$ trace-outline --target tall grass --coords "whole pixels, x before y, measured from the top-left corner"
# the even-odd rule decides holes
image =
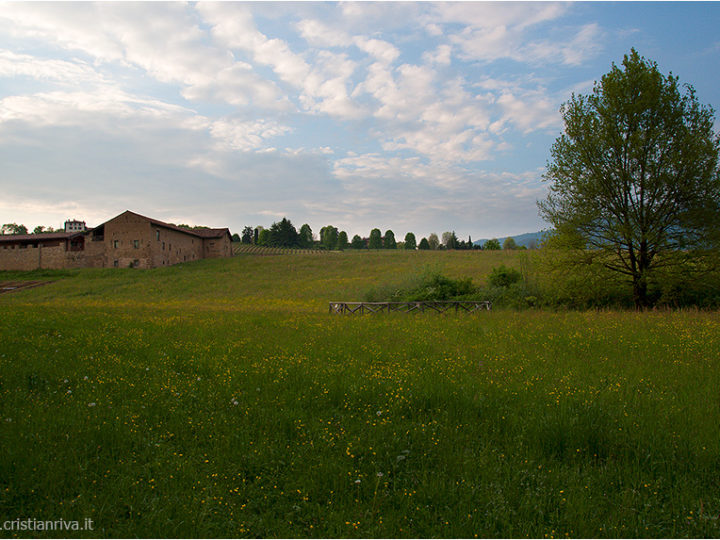
[[[357,299],[372,286],[421,272],[428,265],[454,278],[469,276],[481,284],[498,264],[520,267],[520,260],[508,254],[383,252],[236,258],[155,270],[83,270],[47,286],[0,296],[0,442],[0,519],[93,519],[96,528],[79,536],[449,537],[498,536],[598,537],[719,536],[720,499],[720,318],[716,312],[558,312],[497,310],[471,315],[436,314],[347,317],[327,314],[327,301]]]

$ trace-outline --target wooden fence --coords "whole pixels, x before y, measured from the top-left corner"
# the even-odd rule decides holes
[[[491,301],[416,301],[414,302],[329,302],[329,313],[346,314],[357,314],[391,312],[410,313],[430,311],[441,313],[450,311],[471,313],[491,309]]]

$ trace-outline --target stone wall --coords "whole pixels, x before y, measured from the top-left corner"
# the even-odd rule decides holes
[[[67,249],[65,240],[57,241],[40,242],[23,246],[15,245],[4,245],[0,247],[0,270],[28,271],[39,269],[55,269],[93,267],[102,266],[102,260],[103,246],[93,245],[89,242],[85,243],[84,249],[79,251],[72,251]]]
[[[48,239],[44,242],[31,240],[26,246],[12,245],[0,245],[0,270],[31,270],[42,268],[122,267],[147,268],[166,266],[193,261],[208,257],[229,257],[233,255],[231,240],[227,234],[217,238],[205,238],[173,228],[169,225],[129,212],[125,212],[79,238],[73,237],[74,246],[66,239]]]
[[[226,234],[219,238],[207,238],[203,239],[204,255],[206,258],[229,257],[233,255],[231,239]]]

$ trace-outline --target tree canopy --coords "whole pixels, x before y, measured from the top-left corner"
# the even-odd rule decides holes
[[[366,248],[364,240],[357,234],[353,236],[351,243],[351,247],[354,249],[361,249]]]
[[[329,250],[333,250],[337,248],[339,236],[338,229],[331,225],[329,225],[322,228],[320,232],[320,242],[325,248]]]
[[[348,244],[348,239],[347,232],[345,231],[340,231],[338,235],[337,248],[341,250],[343,250],[347,248]]]
[[[513,237],[508,237],[503,241],[502,248],[502,249],[507,250],[514,250],[519,249],[519,247]]]
[[[254,232],[253,228],[249,226],[245,226],[242,231],[241,242],[244,244],[252,244],[254,239]]]
[[[280,222],[273,223],[269,231],[269,237],[267,241],[267,244],[272,246],[289,248],[298,246],[298,242],[299,236],[295,228],[287,218],[283,218]]]
[[[704,256],[717,254],[720,236],[720,173],[718,166],[720,140],[713,130],[714,110],[699,103],[691,86],[685,84],[683,93],[677,77],[662,75],[655,63],[642,57],[633,49],[620,66],[614,65],[588,95],[574,95],[561,108],[565,131],[554,143],[544,180],[550,183],[549,196],[539,204],[541,216],[555,227],[554,245],[577,254],[576,261],[596,261],[611,271],[624,275],[631,284],[636,308],[653,305],[647,289],[658,269],[673,267],[686,271],[698,267]]]
[[[383,247],[386,249],[396,249],[397,247],[396,239],[392,230],[387,230],[383,238]]]
[[[408,250],[412,250],[416,249],[417,245],[416,237],[415,237],[414,233],[410,232],[409,232],[405,235],[404,242],[404,248]]]
[[[495,238],[488,240],[483,244],[482,249],[485,250],[500,250],[501,246],[499,240]]]
[[[302,225],[299,231],[299,237],[298,241],[301,248],[311,248],[313,245],[313,233],[311,227],[307,223]]]
[[[371,230],[368,245],[368,249],[382,249],[382,236],[380,230],[376,228]]]
[[[15,223],[10,223],[2,225],[1,232],[3,234],[20,235],[24,235],[28,234],[28,228],[24,225],[19,225]]]

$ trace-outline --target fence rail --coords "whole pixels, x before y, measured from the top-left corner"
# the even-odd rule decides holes
[[[357,314],[391,312],[410,313],[430,311],[441,313],[450,311],[471,313],[484,310],[491,310],[492,305],[490,301],[417,301],[413,302],[329,302],[329,313],[344,314]]]

